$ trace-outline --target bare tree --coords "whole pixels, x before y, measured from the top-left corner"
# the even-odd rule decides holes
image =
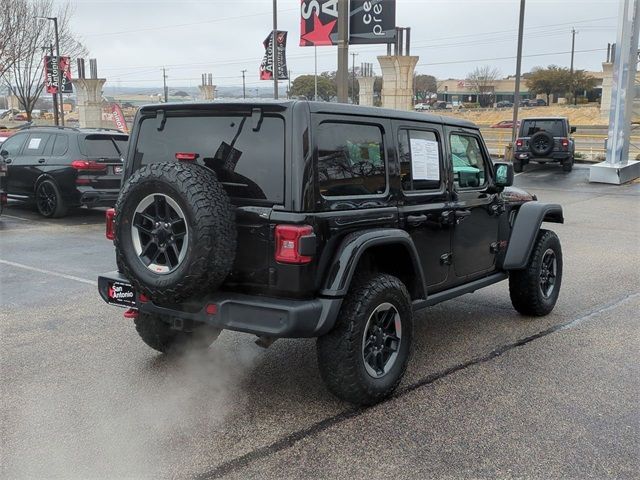
[[[12,3],[24,3],[26,7],[23,14],[14,19],[17,24],[17,34],[14,41],[20,45],[19,54],[8,71],[3,76],[9,85],[12,94],[16,96],[27,114],[28,120],[31,120],[31,114],[44,88],[44,55],[55,42],[55,34],[52,22],[45,20],[38,20],[37,17],[57,17],[61,55],[73,57],[87,55],[87,49],[73,37],[69,24],[73,13],[69,3],[65,3],[58,8],[54,8],[53,0],[7,0]]]
[[[478,67],[468,75],[466,82],[467,81],[478,98],[478,102],[481,107],[491,106],[493,103],[495,90],[494,85],[500,75],[500,71],[487,65],[482,67]]]
[[[21,51],[21,45],[17,40],[19,32],[19,27],[20,19],[26,15],[27,7],[27,0],[0,0],[0,77],[6,73],[20,55]]]

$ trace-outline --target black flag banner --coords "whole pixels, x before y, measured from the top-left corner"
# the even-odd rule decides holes
[[[264,42],[265,52],[260,68],[260,80],[273,80],[273,32],[271,32]],[[280,80],[288,80],[288,70],[286,60],[286,55],[287,31],[277,31],[278,78]]]
[[[396,0],[350,0],[350,44],[367,44],[392,43],[395,39],[396,33],[395,29],[396,15]]]

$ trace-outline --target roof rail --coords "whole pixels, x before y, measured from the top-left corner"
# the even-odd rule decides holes
[[[26,129],[30,129],[43,128],[49,129],[66,130],[70,130],[80,132],[80,129],[76,127],[63,126],[47,125],[30,125],[22,128]]]

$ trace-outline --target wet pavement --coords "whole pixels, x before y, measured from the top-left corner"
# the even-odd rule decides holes
[[[11,205],[0,218],[0,287],[1,303],[0,476],[4,478],[579,478],[636,478],[640,467],[640,337],[637,314],[640,303],[640,184],[614,186],[589,184],[587,169],[579,165],[570,175],[553,165],[534,166],[516,177],[516,185],[536,193],[541,201],[560,202],[565,208],[566,225],[551,225],[562,241],[565,265],[562,290],[556,310],[542,319],[519,316],[511,306],[505,282],[429,309],[417,317],[414,355],[397,396],[371,409],[357,410],[329,395],[318,375],[314,340],[279,340],[266,351],[256,346],[250,336],[226,331],[209,351],[180,358],[164,357],[145,347],[120,309],[103,304],[94,285],[98,273],[115,269],[112,244],[104,239],[103,211],[80,210],[64,219],[42,221],[27,207]]]

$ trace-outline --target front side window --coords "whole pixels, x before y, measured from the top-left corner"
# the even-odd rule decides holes
[[[19,134],[8,138],[7,140],[0,145],[0,150],[6,153],[8,157],[15,157],[19,152],[27,136],[23,134]]]
[[[439,189],[441,182],[440,146],[435,132],[403,129],[399,133],[399,152],[401,172],[401,181],[403,190],[408,191],[430,190]]]
[[[454,185],[456,189],[467,188],[478,188],[485,184],[487,177],[486,166],[484,161],[481,147],[477,138],[473,136],[461,134],[451,134],[450,141],[454,179]]]
[[[383,194],[386,190],[386,166],[381,127],[371,125],[325,122],[320,125],[317,131],[318,165],[318,181],[321,194],[326,197],[374,195]]]

